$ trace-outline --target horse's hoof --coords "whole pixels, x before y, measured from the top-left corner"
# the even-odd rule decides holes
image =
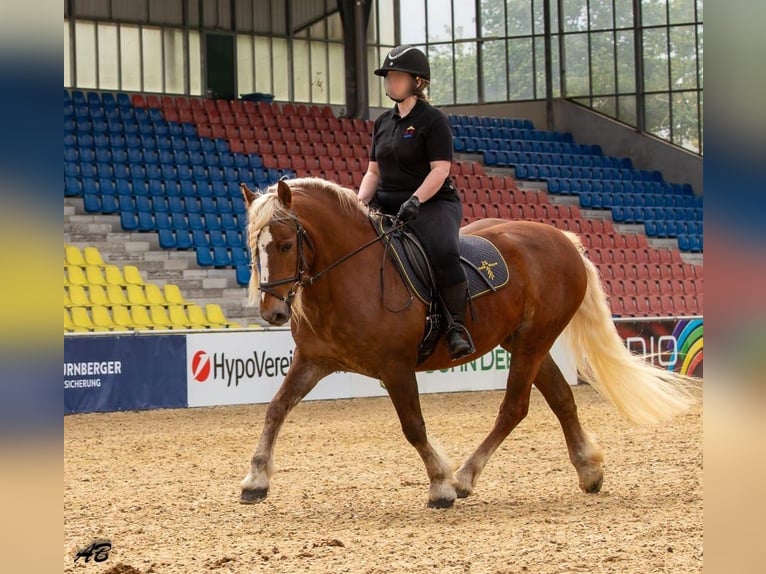
[[[428,500],[428,508],[445,509],[452,508],[454,504],[455,500],[447,498],[447,499]]]
[[[240,503],[245,504],[252,504],[260,502],[266,498],[268,494],[268,489],[260,489],[250,490],[242,489],[240,499]]]
[[[595,494],[600,492],[602,486],[603,480],[603,475],[600,475],[593,481],[587,484],[580,485],[584,492],[591,494]]]
[[[456,487],[456,494],[458,498],[466,498],[472,494],[472,491],[468,489],[459,487]]]

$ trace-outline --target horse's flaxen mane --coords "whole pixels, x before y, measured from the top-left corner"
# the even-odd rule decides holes
[[[263,229],[273,220],[286,219],[294,216],[280,203],[277,191],[277,184],[273,184],[252,202],[248,209],[248,244],[252,254],[256,245],[258,236]],[[320,178],[308,177],[288,180],[286,182],[294,195],[313,195],[326,194],[339,204],[342,210],[346,212],[358,212],[367,216],[368,208],[358,201],[356,193],[352,190]],[[260,280],[257,267],[253,266],[249,285],[248,296],[249,304],[256,305],[258,296]],[[293,308],[296,317],[302,317],[301,297],[299,292],[296,297]]]

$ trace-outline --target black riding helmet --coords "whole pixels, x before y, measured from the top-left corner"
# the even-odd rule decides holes
[[[430,81],[430,67],[426,56],[420,49],[407,45],[402,45],[394,48],[387,54],[381,67],[375,70],[373,74],[385,77],[389,71],[399,71],[409,73],[415,78],[419,77],[424,79]]]

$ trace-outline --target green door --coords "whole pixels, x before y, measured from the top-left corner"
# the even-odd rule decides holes
[[[206,34],[206,86],[212,93],[212,97],[218,99],[236,99],[234,40],[233,35],[211,34]]]

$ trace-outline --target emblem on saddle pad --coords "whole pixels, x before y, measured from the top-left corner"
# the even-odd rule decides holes
[[[485,260],[482,260],[481,265],[477,267],[477,270],[486,272],[487,276],[490,280],[495,280],[495,272],[491,269],[499,264],[496,262],[491,263]]]

